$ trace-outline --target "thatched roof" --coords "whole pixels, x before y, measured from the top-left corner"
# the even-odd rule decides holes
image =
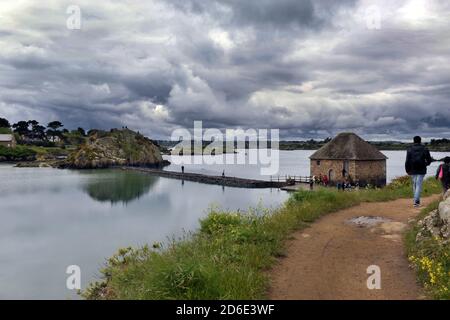
[[[384,160],[388,158],[375,147],[364,140],[354,133],[341,133],[332,140],[313,154],[310,158],[312,160]]]

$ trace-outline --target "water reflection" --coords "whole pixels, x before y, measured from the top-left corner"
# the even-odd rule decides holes
[[[85,175],[89,175],[89,179],[82,186],[82,190],[88,194],[93,199],[99,202],[109,202],[114,205],[120,203],[127,204],[142,197],[144,195],[150,192],[155,185],[159,178],[152,176],[136,172],[128,172],[120,170],[97,170],[95,171],[88,170],[84,171],[79,171],[80,174]]]

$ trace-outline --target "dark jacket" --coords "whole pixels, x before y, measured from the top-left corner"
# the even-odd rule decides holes
[[[405,168],[406,172],[410,175],[425,175],[427,172],[427,167],[431,164],[433,160],[428,149],[424,145],[420,144],[414,144],[413,146],[409,147],[407,151],[407,155],[405,164]]]

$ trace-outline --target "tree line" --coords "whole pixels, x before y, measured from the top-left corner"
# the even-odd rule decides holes
[[[20,139],[27,141],[50,141],[55,142],[58,138],[62,140],[66,134],[72,134],[84,137],[86,133],[84,129],[80,127],[72,132],[64,128],[64,125],[59,121],[53,121],[48,123],[47,126],[41,125],[37,120],[20,121],[16,123],[12,124],[5,118],[0,118],[0,128],[10,130],[18,135],[19,135]]]

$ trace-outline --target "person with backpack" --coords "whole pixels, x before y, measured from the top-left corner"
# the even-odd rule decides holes
[[[408,175],[412,176],[412,181],[414,197],[414,207],[420,207],[420,199],[422,188],[424,178],[427,172],[427,168],[434,160],[431,156],[429,151],[421,142],[421,137],[417,136],[413,138],[414,144],[408,148],[407,153],[405,165],[405,169]]]
[[[443,190],[444,195],[446,192],[450,187],[450,157],[446,157],[440,160],[441,161],[445,162],[439,166],[437,171],[436,174],[436,179],[440,180],[442,184]]]

